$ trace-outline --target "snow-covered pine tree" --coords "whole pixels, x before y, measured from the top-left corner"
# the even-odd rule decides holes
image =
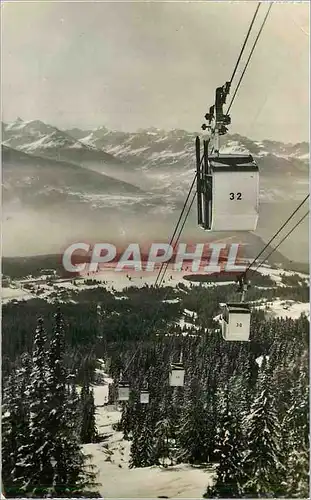
[[[221,420],[217,435],[217,443],[216,454],[218,458],[218,465],[216,469],[216,482],[211,488],[209,486],[203,498],[239,498],[241,492],[242,470],[243,444],[241,426],[236,416],[232,414],[227,405]]]
[[[4,489],[9,496],[15,496],[16,485],[14,486],[13,470],[17,461],[18,451],[20,442],[19,437],[19,427],[21,414],[16,383],[16,374],[13,370],[5,384],[2,405],[2,480]]]
[[[153,435],[149,426],[147,419],[140,430],[139,432],[137,426],[133,434],[133,443],[131,449],[131,456],[130,467],[148,467],[154,465],[154,454],[155,456],[154,446]]]
[[[292,498],[308,498],[309,492],[309,390],[307,377],[302,376],[298,387],[294,388],[293,393],[292,404],[284,421],[284,429],[286,433],[287,441],[288,458],[287,465],[287,495]]]
[[[25,450],[29,441],[29,406],[27,396],[27,388],[29,383],[31,370],[31,359],[28,353],[24,353],[21,357],[19,366],[9,379],[9,383],[5,391],[4,404],[5,413],[3,425],[4,435],[4,448],[7,443],[13,452],[11,466],[8,480],[10,485],[6,486],[6,491],[14,496],[20,493],[24,478],[19,475],[18,464],[25,461]],[[4,470],[9,465],[10,457],[8,461],[5,465]],[[7,432],[9,440],[7,441],[5,436]]]
[[[208,426],[204,396],[199,381],[195,378],[191,380],[190,385],[186,390],[184,407],[182,411],[181,424],[178,430],[178,444],[180,448],[178,455],[179,460],[191,463],[203,463],[207,461],[206,433]]]
[[[140,462],[139,453],[140,451],[139,446],[140,432],[140,428],[139,430],[137,426],[133,429],[132,437],[132,441],[130,449],[130,453],[129,468],[140,467]]]
[[[268,363],[265,359],[259,374],[257,395],[251,407],[251,411],[246,420],[246,441],[247,451],[243,460],[243,470],[245,477],[243,484],[243,494],[250,496],[254,498],[261,497],[275,497],[282,496],[284,481],[284,455],[281,449],[281,429],[273,396],[270,390],[269,378],[267,375],[268,371]]]
[[[287,464],[287,468],[288,474],[286,490],[286,496],[290,498],[309,498],[309,449],[305,448],[301,448],[300,450],[294,449],[290,454]]]
[[[122,409],[121,418],[120,422],[118,424],[118,429],[122,431],[124,435],[124,439],[128,441],[130,435],[132,431],[132,418],[133,420],[132,402],[130,401],[129,400],[128,404],[124,405]]]
[[[218,418],[217,401],[217,393],[213,387],[208,393],[206,411],[206,417],[207,425],[205,438],[205,442],[207,457],[207,462],[213,462],[215,459],[216,437],[217,422]]]
[[[248,392],[248,388],[247,377],[244,371],[242,374],[235,374],[230,380],[228,384],[229,392],[228,396],[230,400],[230,407],[233,413],[241,420],[248,414],[249,410],[250,403],[249,402],[250,398]]]
[[[155,464],[155,455],[154,438],[151,426],[148,417],[148,410],[145,408],[141,408],[139,414],[140,418],[137,421],[135,426],[133,430],[133,438],[130,453],[131,453],[130,464],[130,468],[137,467],[147,467]]]
[[[51,462],[51,450],[53,443],[51,439],[49,441],[46,431],[48,423],[47,402],[47,379],[46,345],[47,340],[42,318],[39,318],[36,331],[34,337],[32,359],[32,367],[29,385],[25,393],[30,409],[29,434],[29,443],[19,450],[19,456],[16,465],[16,475],[25,493],[30,493],[35,496],[47,493],[53,485],[53,468]]]
[[[155,430],[155,463],[159,463],[166,468],[167,462],[170,456],[170,421],[166,418],[162,418],[157,424]]]
[[[70,411],[70,402],[68,394],[66,390],[66,371],[63,363],[64,347],[64,330],[62,317],[59,308],[55,316],[55,326],[48,353],[48,369],[47,384],[48,388],[47,401],[47,406],[49,419],[46,431],[47,437],[52,444],[51,453],[52,462],[54,470],[54,480],[53,489],[56,494],[65,494],[68,496],[80,496],[86,488],[95,486],[95,474],[93,471],[93,466],[87,464],[89,457],[83,453],[79,440],[79,431]]]
[[[95,413],[96,407],[95,409],[94,394],[93,390],[87,383],[83,385],[81,392],[81,418],[80,441],[82,443],[92,443],[96,442],[98,435],[96,424]]]

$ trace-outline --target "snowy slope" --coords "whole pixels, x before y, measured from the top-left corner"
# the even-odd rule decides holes
[[[260,305],[255,305],[256,308],[265,310],[268,316],[274,317],[285,318],[297,319],[303,314],[307,316],[310,320],[310,303],[305,303],[297,302],[290,300],[283,300],[277,299],[271,302],[265,302]]]
[[[156,498],[161,495],[171,498],[201,498],[207,486],[212,483],[213,475],[213,469],[205,470],[182,464],[165,469],[156,466],[145,468],[128,469],[131,442],[123,440],[123,433],[112,430],[112,425],[120,420],[121,414],[117,407],[109,406],[103,406],[103,396],[107,389],[107,385],[94,387],[94,398],[97,409],[96,420],[99,432],[108,437],[103,443],[84,445],[84,450],[92,455],[92,462],[97,468],[99,473],[97,479],[101,486],[99,490],[103,498]]]
[[[94,277],[103,284],[89,285],[85,283],[86,278],[77,279],[75,284],[68,280],[61,279],[56,281],[51,284],[46,284],[45,280],[34,280],[32,279],[17,281],[10,287],[1,288],[1,297],[3,305],[13,300],[28,300],[37,297],[53,302],[56,298],[51,295],[57,291],[62,294],[62,301],[72,301],[70,292],[95,288],[102,286],[112,293],[121,292],[126,288],[131,286],[140,288],[147,284],[150,286],[155,284],[155,275],[152,273],[137,273],[116,272],[111,268],[103,271]],[[268,315],[276,317],[289,317],[296,319],[303,313],[310,317],[309,311],[310,307],[309,303],[299,303],[288,300],[280,300],[276,298],[275,301],[269,303],[264,300],[254,303],[254,307],[264,309]],[[166,279],[162,282],[164,286],[176,288],[181,282],[184,287],[199,286],[206,288],[220,286],[224,286],[234,282],[204,283],[197,281],[192,282],[182,278],[192,273],[183,271],[174,271],[169,265]],[[267,275],[274,281],[276,286],[285,286],[281,281],[281,275],[290,276],[298,276],[303,284],[309,284],[309,276],[302,273],[296,273],[279,269],[272,269],[271,267],[264,265],[257,270],[263,275]],[[181,318],[177,322],[183,328],[194,330],[199,329],[194,323],[196,316],[196,312],[185,309]],[[32,291],[24,288],[27,283],[32,285]],[[171,303],[178,303],[178,299],[165,300]],[[122,297],[116,296],[117,299],[126,299],[126,296]],[[39,295],[36,293],[38,289],[42,292]],[[216,316],[215,320],[220,320],[220,316]]]

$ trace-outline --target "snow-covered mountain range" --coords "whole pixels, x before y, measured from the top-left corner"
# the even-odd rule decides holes
[[[174,226],[195,172],[194,153],[194,141],[196,134],[181,130],[166,131],[153,128],[132,133],[127,132],[111,131],[104,127],[91,130],[72,129],[62,130],[38,120],[25,121],[19,118],[13,122],[2,124],[4,207],[4,243],[11,247],[16,239],[21,237],[21,228],[31,225],[31,220],[46,230],[47,242],[51,239],[56,246],[63,242],[65,231],[66,239],[107,237],[111,232],[129,238],[153,238],[155,234],[164,237]],[[308,191],[309,143],[289,144],[266,140],[256,141],[237,135],[229,135],[222,139],[222,151],[227,152],[250,151],[258,162],[261,175],[260,193],[261,211],[257,235],[268,239],[292,210]],[[185,230],[187,237],[198,237],[194,208]],[[307,225],[301,227],[296,234],[299,241],[304,241],[305,252],[308,245]],[[290,258],[303,261],[296,244],[295,255],[291,253]],[[33,227],[28,234],[31,241],[25,243],[25,248],[38,238],[33,235]]]
[[[3,144],[28,154],[50,158],[60,161],[73,162],[121,180],[137,184],[143,189],[157,193],[169,190],[171,196],[184,197],[193,176],[194,168],[194,142],[196,134],[181,130],[166,131],[153,128],[132,133],[126,132],[110,131],[103,127],[92,130],[81,130],[77,128],[63,131],[37,120],[31,121],[22,121],[19,117],[16,121],[3,125]],[[300,199],[306,189],[306,180],[308,175],[309,153],[309,143],[287,144],[268,140],[256,141],[237,135],[228,135],[223,141],[222,152],[251,152],[259,163],[261,175],[261,200],[269,201],[286,199]],[[285,194],[287,183],[292,188],[293,178],[297,179],[295,190],[291,189]],[[270,180],[270,176],[282,178],[281,185]]]
[[[194,140],[197,134],[178,129],[167,132],[156,128],[142,129],[135,132],[129,132],[109,131],[105,126],[90,130],[82,130],[78,128],[62,130],[38,120],[26,121],[18,118],[13,122],[2,125],[4,145],[32,154],[53,155],[53,151],[57,149],[57,154],[69,154],[73,149],[80,152],[88,151],[92,161],[92,155],[97,154],[94,158],[112,162],[117,158],[126,162],[143,163],[145,167],[164,164],[165,166],[193,162],[193,148]],[[281,168],[292,175],[305,172],[304,166],[309,164],[309,144],[305,142],[294,144],[286,144],[272,140],[255,141],[236,134],[227,136],[223,139],[222,152],[250,152],[256,157],[263,159],[273,156],[287,161],[280,163],[274,164],[272,169],[264,168],[268,166],[267,162],[261,160],[264,174],[271,174]],[[292,163],[289,169],[287,162]]]
[[[114,158],[106,152],[99,150],[95,147],[81,142],[64,131],[62,131],[57,128],[38,120],[28,121],[24,121],[19,118],[15,121],[8,124],[2,124],[2,132],[3,144],[8,147],[14,148],[29,154],[46,157],[47,156],[59,160],[70,160],[74,161],[82,158],[99,161],[113,162]]]
[[[152,128],[145,130],[140,130],[134,133],[118,132],[109,131],[104,126],[91,131],[83,131],[76,128],[65,131],[85,144],[101,149],[116,156],[127,160],[132,157],[138,157],[149,164],[157,164],[169,161],[174,164],[183,160],[187,162],[193,160],[193,144],[197,133],[192,133],[182,130],[165,131],[160,129]],[[309,159],[309,147],[308,143],[304,142],[296,144],[286,144],[279,142],[267,140],[259,141],[253,141],[245,137],[236,135],[228,135],[223,141],[222,152],[245,152],[249,151],[256,157],[262,158],[273,155],[280,158],[288,160],[298,160],[308,163]]]

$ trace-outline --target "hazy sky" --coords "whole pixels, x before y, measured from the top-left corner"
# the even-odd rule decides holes
[[[19,116],[24,120],[40,119],[61,128],[70,127],[93,128],[104,125],[111,129],[128,130],[153,126],[166,129],[181,128],[193,131],[199,130],[205,113],[213,102],[215,88],[229,79],[257,3],[253,2],[127,2],[65,2],[56,3],[42,0],[38,3],[13,1],[2,4],[2,86],[3,120],[10,121]],[[274,4],[239,93],[232,108],[232,124],[230,131],[261,139],[266,138],[294,142],[309,140],[309,2]],[[268,7],[264,2],[259,10],[261,20]]]

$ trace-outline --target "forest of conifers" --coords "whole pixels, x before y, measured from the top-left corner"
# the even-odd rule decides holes
[[[38,298],[4,306],[2,324],[2,384],[3,400],[2,433],[2,467],[3,487],[7,497],[97,496],[96,471],[82,449],[82,444],[102,440],[95,421],[95,407],[92,386],[96,381],[96,370],[99,358],[106,360],[110,375],[115,381],[110,392],[110,402],[115,404],[119,377],[125,373],[131,388],[130,402],[121,403],[122,415],[117,427],[131,443],[130,467],[170,466],[179,462],[197,465],[215,464],[215,484],[201,493],[207,498],[308,497],[309,487],[309,379],[309,321],[304,315],[297,320],[268,317],[265,310],[253,308],[250,343],[224,342],[218,324],[213,318],[220,313],[219,304],[234,298],[236,286],[232,285],[210,287],[181,285],[176,288],[130,287],[120,292],[111,292],[102,287],[72,291],[64,289],[54,293],[54,303]],[[283,278],[283,287],[277,286],[269,277],[256,274],[248,294],[248,301],[280,299],[309,302],[309,288],[296,277]],[[168,380],[171,363],[177,362],[182,351],[185,371],[185,385],[181,388],[170,388]],[[195,312],[193,327],[185,331],[177,322],[185,309]],[[146,387],[150,392],[150,404],[139,404],[139,391]]]

